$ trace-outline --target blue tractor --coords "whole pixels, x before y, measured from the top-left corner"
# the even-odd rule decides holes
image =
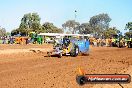
[[[51,54],[56,55],[58,55],[58,57],[62,57],[64,55],[69,55],[75,57],[79,55],[77,54],[87,54],[88,56],[89,52],[89,40],[87,39],[83,39],[79,40],[74,38],[72,39],[67,38],[69,37],[64,37],[61,42],[60,42],[55,45],[54,46],[53,51],[51,52],[47,52],[48,56],[51,56]]]

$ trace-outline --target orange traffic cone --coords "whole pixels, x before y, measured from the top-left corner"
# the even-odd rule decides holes
[[[80,66],[78,69],[79,73],[79,75],[85,75],[85,73],[84,68],[83,70]]]

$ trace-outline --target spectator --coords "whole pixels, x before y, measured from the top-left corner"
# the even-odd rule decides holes
[[[3,43],[1,44],[5,44],[6,42],[6,36],[3,36],[2,41],[3,39]]]
[[[109,46],[109,39],[106,39],[106,46]]]
[[[95,47],[96,45],[97,47],[97,39],[94,39],[93,43]]]

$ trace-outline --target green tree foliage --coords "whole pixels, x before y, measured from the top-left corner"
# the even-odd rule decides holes
[[[37,33],[43,32],[46,33],[58,33],[63,32],[62,29],[58,28],[57,27],[52,24],[54,23],[45,22],[47,23],[44,23],[41,27],[40,20],[41,20],[38,14],[36,13],[29,13],[27,14],[26,14],[22,17],[21,22],[19,28],[18,28],[14,30],[12,30],[11,34],[14,35],[21,33],[22,37],[23,35],[27,35],[31,33],[29,32],[35,31]]]
[[[17,29],[15,29],[11,31],[11,36],[13,36],[19,34],[19,30]]]
[[[112,27],[114,28],[109,28],[105,30],[104,30],[103,34],[105,38],[109,38],[113,36],[113,35],[117,35],[120,31],[115,28],[117,27]]]
[[[40,18],[38,14],[36,13],[27,13],[29,14],[24,14],[24,16],[22,17],[20,25],[18,29],[12,31],[12,34],[16,34],[17,32],[17,35],[20,31],[21,35],[29,35],[27,34],[31,31],[39,31],[41,29]]]
[[[88,34],[93,33],[93,29],[89,23],[83,23],[79,26],[78,27],[80,35],[81,34]]]
[[[40,24],[40,18],[38,14],[36,13],[27,13],[29,14],[25,14],[21,20],[21,23],[19,27],[21,29],[29,29],[38,30],[39,29],[41,25]]]
[[[68,31],[74,34],[75,33],[80,29],[76,28],[81,24],[79,22],[75,22],[75,20],[70,20],[66,21],[63,25],[62,23],[62,26],[65,32],[67,27],[68,29]]]
[[[62,29],[56,27],[56,25],[55,27],[53,23],[46,22],[42,25],[42,29],[40,29],[44,32],[49,33],[62,33],[63,32]]]
[[[132,36],[132,32],[126,32],[125,35],[126,38],[128,39]]]
[[[111,20],[111,18],[107,15],[109,14],[100,14],[95,16],[94,16],[90,18],[89,23],[81,23],[83,24],[79,25],[78,30],[79,28],[79,33],[84,34],[94,34],[95,37],[102,37],[100,36],[110,37],[112,35],[113,32],[115,34],[117,32],[116,28],[109,28],[109,24]],[[112,33],[110,33],[111,31]]]
[[[125,27],[125,30],[129,29],[128,30],[130,31],[125,33],[126,38],[130,38],[132,35],[132,22],[128,22]]]
[[[5,28],[1,28],[0,26],[0,36],[6,36],[6,29]]]
[[[9,36],[12,34],[10,32],[6,32],[6,35]]]
[[[111,20],[111,18],[107,15],[109,14],[103,14],[105,13],[101,14],[91,17],[89,22],[91,27],[95,30],[93,30],[94,32],[95,33],[96,33],[100,35],[103,31],[109,28],[109,23]]]
[[[127,30],[128,29],[130,31],[132,31],[132,22],[128,22],[126,25],[125,29]]]

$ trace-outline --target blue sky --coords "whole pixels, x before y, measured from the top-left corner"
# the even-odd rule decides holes
[[[77,16],[76,20],[82,23],[88,22],[90,18],[91,17],[98,14],[103,13],[108,13],[112,20],[110,23],[111,28],[112,27],[114,26],[116,27],[120,30],[124,32],[125,32],[124,29],[126,23],[130,21],[132,21],[132,13],[131,6],[132,0],[1,0],[0,3],[0,26],[6,28],[6,29],[9,33],[12,29],[18,28],[21,19],[25,13],[36,12],[40,15],[41,19],[41,23],[47,22],[48,21],[54,23],[57,27],[61,27],[61,26],[65,21],[70,20],[75,18],[75,12],[73,11],[77,10]]]

